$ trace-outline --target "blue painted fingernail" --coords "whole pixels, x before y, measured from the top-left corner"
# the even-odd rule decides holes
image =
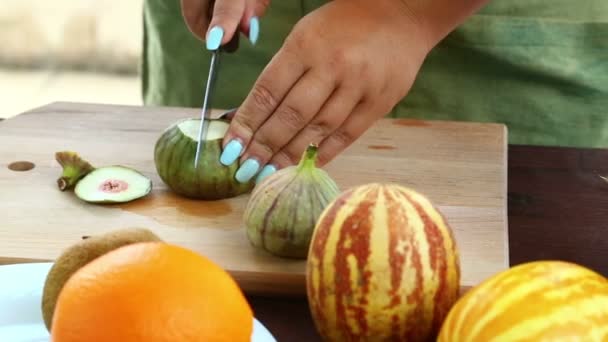
[[[240,167],[237,171],[235,176],[236,180],[242,183],[248,182],[257,172],[260,166],[258,161],[250,158],[245,161]]]
[[[250,19],[249,38],[249,39],[253,45],[255,45],[257,41],[259,34],[259,19],[255,16]]]
[[[273,165],[266,165],[260,172],[257,177],[255,183],[258,184],[264,179],[268,176],[269,176],[275,172],[276,172],[276,167]]]
[[[220,162],[224,165],[228,166],[235,162],[239,156],[241,152],[243,147],[241,143],[237,140],[231,140],[226,146],[223,151],[220,157]]]
[[[218,26],[215,26],[209,31],[206,42],[206,46],[208,50],[214,50],[218,49],[221,43],[223,36],[224,32],[222,28]]]

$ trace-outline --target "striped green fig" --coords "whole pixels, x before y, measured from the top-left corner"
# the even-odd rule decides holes
[[[199,164],[195,168],[194,163],[198,139],[198,131],[201,119],[190,118],[174,123],[164,131],[155,144],[154,157],[157,172],[165,184],[176,193],[189,198],[208,200],[218,200],[237,196],[248,192],[254,187],[254,182],[240,183],[234,178],[238,167],[238,163],[227,166],[220,163],[220,157],[222,150],[222,140],[229,127],[229,121],[222,119],[208,119],[205,141],[201,145]]]
[[[247,230],[247,235],[252,245],[277,256],[289,258],[306,259],[313,231],[318,218],[324,209],[339,193],[338,186],[326,171],[316,167],[317,146],[311,144],[303,154],[299,163],[280,170],[263,179],[253,190],[244,212],[244,219]]]

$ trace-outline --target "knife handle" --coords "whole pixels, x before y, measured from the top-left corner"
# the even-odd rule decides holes
[[[238,29],[234,34],[231,40],[225,44],[221,45],[219,49],[222,51],[229,53],[233,53],[237,51],[239,46],[239,37],[240,35]],[[211,20],[213,15],[213,11],[215,3],[215,0],[210,0],[208,9],[207,13],[209,22],[211,22]]]

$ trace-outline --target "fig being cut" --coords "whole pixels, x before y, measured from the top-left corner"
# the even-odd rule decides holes
[[[229,121],[222,119],[209,119],[207,125],[207,135],[201,145],[199,164],[195,168],[194,163],[198,139],[198,132],[200,124],[200,119],[186,119],[174,123],[166,129],[156,142],[154,154],[155,165],[159,176],[171,190],[185,197],[206,200],[218,200],[237,196],[248,192],[255,186],[253,181],[241,184],[234,178],[239,165],[238,161],[226,167],[220,163],[220,156],[222,152],[222,140],[229,127]]]
[[[109,166],[97,168],[89,173],[76,184],[75,193],[82,200],[93,203],[119,203],[128,202],[146,196],[151,192],[152,186],[151,180],[136,170],[123,166]]]

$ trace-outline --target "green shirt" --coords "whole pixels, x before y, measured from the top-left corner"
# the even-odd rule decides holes
[[[608,1],[604,0],[494,0],[460,26],[431,51],[421,69],[410,92],[388,115],[398,117],[504,123],[509,127],[509,143],[590,147],[608,147]],[[200,107],[209,66],[209,54],[202,43],[193,36],[184,24],[178,1],[146,0],[144,14],[144,52],[142,70],[144,104]],[[260,37],[256,46],[241,38],[238,53],[224,55],[213,99],[213,107],[230,108],[240,105],[260,73],[281,45],[293,26],[303,15],[321,5],[324,1],[306,1],[292,0],[273,1],[261,21]]]

